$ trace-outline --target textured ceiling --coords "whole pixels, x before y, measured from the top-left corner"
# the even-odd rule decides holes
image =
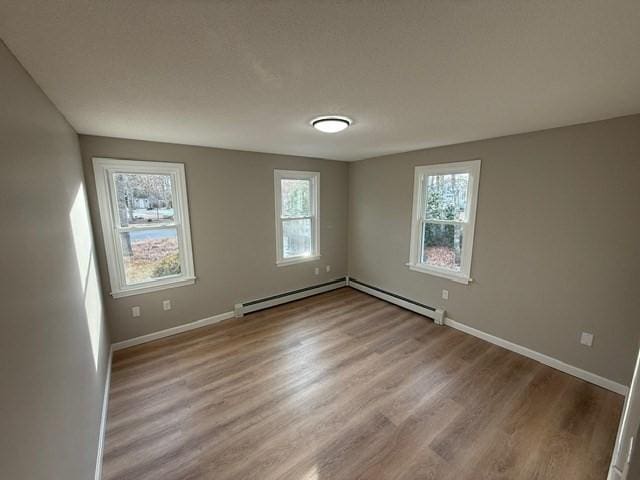
[[[344,0],[229,0],[225,1],[127,0],[0,0],[0,36],[79,133],[349,160],[583,122],[640,112],[640,0]],[[345,132],[331,136],[315,131],[307,124],[314,116],[332,113],[351,116],[356,122]]]

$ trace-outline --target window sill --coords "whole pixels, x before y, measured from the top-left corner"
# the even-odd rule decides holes
[[[319,260],[321,256],[319,255],[313,255],[315,256],[299,257],[295,257],[287,259],[277,261],[276,264],[279,267],[287,266],[296,264],[301,263]]]
[[[129,288],[125,290],[111,292],[111,296],[114,298],[118,298],[154,292],[172,288],[174,288],[191,285],[195,284],[196,277],[181,277],[180,279],[149,285]]]
[[[472,282],[471,278],[462,274],[458,274],[452,273],[437,269],[425,267],[424,266],[410,263],[407,263],[406,266],[408,266],[410,270],[431,275],[440,277],[445,278],[452,281],[463,284],[468,284]]]

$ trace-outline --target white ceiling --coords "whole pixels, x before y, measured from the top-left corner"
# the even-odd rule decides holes
[[[0,36],[79,133],[350,160],[584,122],[640,112],[640,0],[227,0],[223,1],[187,0],[0,0]],[[334,135],[318,133],[307,124],[314,116],[333,113],[351,116],[356,121],[348,131]]]

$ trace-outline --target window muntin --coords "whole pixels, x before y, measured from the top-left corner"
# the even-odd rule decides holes
[[[276,206],[276,231],[277,265],[286,265],[316,259],[319,255],[319,210],[318,206],[319,186],[319,173],[314,172],[274,170],[274,179]]]
[[[409,266],[415,270],[441,276],[464,283],[470,281],[470,268],[472,252],[476,202],[480,169],[480,160],[474,161],[416,167],[415,174],[413,215]]]
[[[184,165],[171,163],[134,161],[94,158],[94,165],[99,205],[113,297],[124,296],[194,283],[195,278],[192,257]]]

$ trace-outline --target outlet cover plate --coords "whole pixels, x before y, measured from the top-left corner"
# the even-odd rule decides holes
[[[591,347],[593,343],[593,334],[586,332],[582,332],[580,339],[580,343],[583,345]]]

